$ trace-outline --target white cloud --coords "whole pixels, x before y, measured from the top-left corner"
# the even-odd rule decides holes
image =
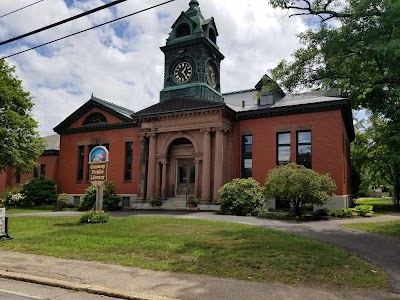
[[[164,56],[159,47],[164,46],[171,26],[182,11],[187,10],[189,0],[179,0],[150,11],[130,17],[113,25],[109,25],[54,43],[47,47],[25,53],[8,59],[9,63],[17,66],[17,74],[23,81],[24,86],[34,97],[34,116],[40,125],[39,130],[42,135],[53,134],[52,129],[70,114],[88,100],[92,92],[99,97],[136,111],[158,102],[159,93],[163,85]],[[199,0],[204,17],[214,17],[219,31],[218,43],[220,50],[226,57],[222,64],[221,84],[223,92],[252,88],[266,71],[274,66],[282,59],[289,58],[291,53],[299,46],[296,34],[307,28],[302,19],[285,17],[285,12],[273,9],[265,0],[242,1],[222,0]],[[4,40],[77,14],[104,4],[101,0],[75,1],[73,7],[69,8],[63,0],[54,0],[43,2],[14,14],[0,19],[0,40]],[[19,42],[0,47],[0,56],[11,54],[38,44],[43,43],[162,2],[158,0],[129,0],[116,6],[114,10],[105,10],[36,35]],[[7,12],[31,3],[31,0],[1,0],[2,12]],[[124,28],[119,37],[115,32],[114,27]]]

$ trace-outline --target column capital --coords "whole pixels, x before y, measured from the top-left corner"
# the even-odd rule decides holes
[[[140,138],[146,138],[146,133],[142,132],[143,133],[139,133]]]
[[[212,129],[208,127],[209,128],[204,128],[200,129],[200,132],[206,134],[213,132],[212,131]]]
[[[168,164],[168,160],[167,159],[163,159],[160,161],[162,165],[167,165]]]
[[[225,133],[229,131],[225,128],[221,126],[222,127],[219,127],[213,128],[213,132],[220,133]]]
[[[146,137],[150,137],[148,138],[154,137],[152,138],[156,137],[156,133],[154,132],[148,132],[150,133],[146,133]]]

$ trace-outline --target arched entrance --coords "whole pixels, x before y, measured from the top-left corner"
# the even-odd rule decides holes
[[[177,138],[170,144],[167,155],[170,168],[168,174],[168,182],[174,185],[173,190],[174,194],[168,196],[177,197],[186,197],[189,195],[193,195],[196,181],[195,151],[195,149],[191,141],[184,137],[180,137],[182,138]],[[170,190],[171,193],[171,187]]]

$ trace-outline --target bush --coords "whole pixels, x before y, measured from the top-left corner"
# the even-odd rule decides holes
[[[80,223],[105,223],[109,221],[110,220],[110,216],[107,214],[103,212],[99,212],[89,211],[91,212],[84,213],[80,218]]]
[[[0,198],[1,199],[3,200],[5,206],[12,206],[8,203],[10,203],[11,197],[15,194],[17,194],[21,192],[21,188],[23,187],[16,187],[14,188],[10,188],[3,192],[3,193]]]
[[[251,215],[258,215],[261,210],[268,210],[268,202],[266,201],[262,191],[262,188],[258,182],[252,178],[246,179],[235,179],[231,182],[227,183],[219,190],[220,196],[220,213],[240,216]]]
[[[69,203],[69,198],[65,193],[63,194],[59,194],[57,200],[57,201],[54,207],[55,210],[62,211],[67,209],[71,207],[71,205]]]
[[[360,205],[353,208],[353,210],[356,214],[357,212],[357,215],[365,217],[368,216],[372,216],[373,212],[373,206],[371,205]]]
[[[151,198],[150,198],[149,202],[151,206],[161,206],[162,204],[162,202],[160,198],[156,196],[155,196]]]
[[[344,218],[353,216],[353,209],[351,208],[344,209],[343,207],[343,209],[339,209],[330,213],[331,215],[332,216],[340,218]]]
[[[15,193],[17,194],[10,195],[12,196],[8,199],[7,204],[9,206],[26,206],[25,201],[25,197],[24,195],[20,193]]]
[[[110,182],[106,182],[104,185],[103,202],[103,209],[107,211],[113,211],[118,209],[118,205],[121,200],[121,197],[116,195],[115,192],[117,188],[114,183]],[[85,194],[81,203],[78,208],[79,211],[85,211],[95,209],[97,187],[93,185],[86,189]]]
[[[314,212],[314,216],[319,217],[325,216],[329,216],[333,213],[326,208],[322,208],[324,209],[320,209]]]
[[[282,202],[290,205],[296,216],[302,216],[303,208],[308,204],[312,204],[321,205],[330,199],[336,190],[336,184],[327,174],[323,175],[299,165],[292,163],[286,165],[277,167],[269,172],[265,184],[265,196],[268,198],[279,198]]]
[[[29,181],[23,185],[21,192],[25,197],[24,204],[23,206],[32,206],[36,205],[49,204],[51,205],[56,203],[58,195],[57,194],[57,190],[55,182],[51,180],[47,179],[43,176],[39,176],[41,177],[34,178]]]

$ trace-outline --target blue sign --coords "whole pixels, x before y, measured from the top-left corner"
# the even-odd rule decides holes
[[[97,146],[99,147],[95,147],[90,153],[89,158],[89,163],[97,163],[108,162],[109,153],[107,149],[106,148],[102,146]]]

